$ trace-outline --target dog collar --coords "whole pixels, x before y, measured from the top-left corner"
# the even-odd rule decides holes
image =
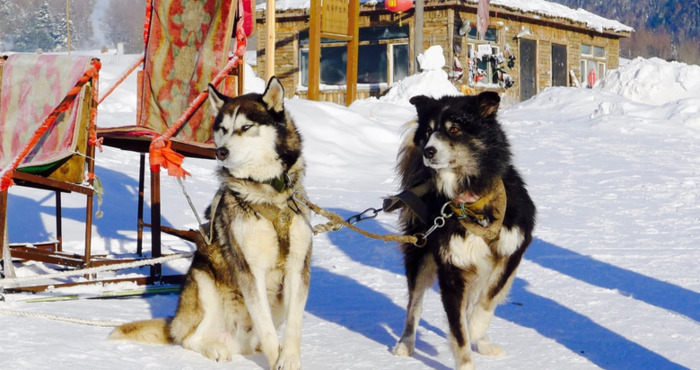
[[[461,224],[470,232],[487,240],[494,240],[498,238],[502,224],[507,203],[505,188],[502,180],[498,179],[487,194],[483,196],[471,203],[458,202],[454,201],[450,202],[450,207]],[[489,226],[483,226],[483,221],[490,215]]]
[[[279,193],[283,192],[285,190],[289,187],[288,180],[289,180],[289,176],[285,173],[273,179],[272,179],[264,181],[261,183],[267,184],[271,186]]]

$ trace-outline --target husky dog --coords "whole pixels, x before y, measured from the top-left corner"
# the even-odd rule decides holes
[[[110,337],[144,342],[179,344],[216,361],[230,361],[233,354],[247,354],[261,349],[272,369],[300,369],[300,342],[302,319],[309,288],[312,235],[308,211],[294,201],[293,192],[303,191],[302,182],[305,169],[300,135],[283,105],[284,91],[279,79],[272,77],[263,94],[249,94],[234,98],[221,95],[213,86],[209,86],[209,101],[217,114],[213,128],[220,189],[206,213],[210,223],[205,229],[212,230],[212,242],[207,244],[198,236],[196,252],[182,288],[175,316],[169,319],[156,319],[125,324],[117,328]],[[286,321],[281,344],[276,330]]]
[[[512,284],[517,266],[531,241],[535,220],[535,208],[521,177],[511,163],[511,154],[506,136],[495,117],[501,99],[496,93],[485,92],[475,96],[443,97],[439,99],[422,96],[413,97],[410,101],[417,109],[417,122],[413,122],[399,152],[398,170],[402,189],[413,192],[421,201],[422,207],[404,207],[400,215],[400,222],[405,235],[425,235],[418,245],[407,243],[402,244],[409,296],[404,332],[392,352],[400,357],[412,355],[425,291],[437,279],[450,330],[450,343],[458,369],[473,369],[472,346],[476,352],[490,356],[504,355],[504,349],[490,341],[486,334],[496,306],[504,300]],[[431,234],[427,232],[439,216],[446,221]]]

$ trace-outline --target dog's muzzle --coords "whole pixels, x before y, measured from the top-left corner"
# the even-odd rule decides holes
[[[217,149],[216,147],[215,154],[217,159],[222,161],[226,159],[227,158],[229,154],[229,150],[227,148],[223,147],[218,147]]]

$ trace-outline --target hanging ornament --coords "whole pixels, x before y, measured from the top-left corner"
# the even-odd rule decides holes
[[[385,0],[385,6],[387,10],[394,12],[399,13],[399,24],[401,27],[402,23],[401,13],[409,9],[413,6],[413,0]]]

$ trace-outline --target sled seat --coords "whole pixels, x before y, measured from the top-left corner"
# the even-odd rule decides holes
[[[89,57],[14,54],[8,57],[1,66],[0,87],[0,168],[2,172],[2,194],[0,198],[0,237],[6,270],[11,263],[7,259],[9,253],[15,258],[40,261],[60,265],[78,267],[89,265],[91,260],[91,237],[94,188],[93,180],[95,148],[90,142],[94,137],[99,60]],[[20,244],[4,250],[9,241],[7,226],[8,217],[21,217],[34,210],[20,210],[13,207],[12,199],[8,199],[8,189],[11,184],[50,191],[55,194],[56,231],[54,240],[46,241],[31,240],[31,244]],[[64,253],[62,239],[62,221],[61,194],[75,192],[86,196],[85,215],[85,241],[83,254]],[[17,225],[23,221],[15,219]],[[31,225],[39,228],[44,225]]]
[[[145,53],[142,71],[138,71],[137,116],[135,125],[98,128],[97,134],[107,146],[140,153],[139,192],[137,211],[137,253],[142,256],[144,227],[151,227],[151,255],[158,258],[161,254],[160,166],[150,158],[151,219],[150,224],[143,221],[144,206],[145,154],[149,152],[153,140],[161,137],[179,124],[182,119],[187,120],[167,141],[170,149],[181,156],[211,159],[215,158],[212,131],[213,119],[209,103],[194,106],[202,92],[206,92],[209,83],[222,73],[227,74],[217,87],[229,95],[235,96],[243,92],[243,66],[232,67],[233,58],[243,57],[238,55],[230,58],[230,50],[237,4],[236,0],[202,0],[195,2],[185,2],[178,0],[147,0],[145,39]],[[161,274],[160,264],[151,269],[151,277],[157,280]],[[173,167],[167,169],[170,175],[184,177],[184,172],[172,173]]]

